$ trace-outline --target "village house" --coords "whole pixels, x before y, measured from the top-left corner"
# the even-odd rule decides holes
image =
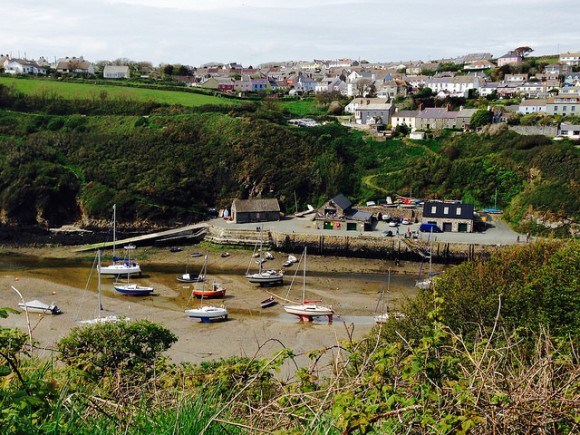
[[[494,64],[488,60],[477,60],[472,62],[464,64],[464,70],[471,71],[481,71],[487,69],[495,68],[495,64]]]
[[[561,123],[560,127],[559,128],[558,135],[561,136],[566,137],[570,139],[579,140],[580,138],[580,125],[576,125],[565,123]]]
[[[280,207],[277,199],[273,198],[266,199],[248,199],[244,200],[240,199],[234,199],[231,208],[231,218],[234,223],[247,223],[271,221],[276,221],[280,220]]]
[[[367,231],[372,229],[372,213],[368,212],[360,211],[353,207],[351,201],[346,198],[343,194],[338,194],[327,202],[317,210],[315,218],[317,229],[334,230],[358,231],[360,232]]]
[[[517,85],[517,92],[521,95],[527,98],[534,98],[547,97],[547,82],[529,82],[521,83]]]
[[[530,76],[526,73],[523,73],[519,74],[506,74],[503,81],[506,83],[523,83],[527,81],[529,77]]]
[[[364,103],[357,106],[355,110],[354,117],[357,124],[367,125],[374,124],[380,124],[389,125],[391,122],[391,117],[395,110],[395,105],[384,99],[379,99],[381,102],[371,103],[369,99],[362,99],[367,101]]]
[[[560,54],[559,59],[560,62],[569,66],[579,66],[580,64],[580,52],[576,52],[574,53],[566,52],[568,53],[564,53]]]
[[[580,112],[580,96],[572,94],[567,94],[563,95],[559,95],[548,99],[546,105],[546,113],[550,115],[578,115]]]
[[[345,82],[340,79],[341,78],[337,76],[333,78],[324,78],[317,83],[315,90],[316,93],[322,93],[326,92],[330,93],[333,92],[337,92],[342,95],[346,95],[346,91],[347,87]]]
[[[523,59],[521,55],[513,51],[511,51],[506,54],[502,56],[497,59],[497,66],[500,67],[507,65],[518,65],[522,63]]]
[[[129,67],[125,65],[124,66],[110,65],[105,65],[103,72],[103,79],[130,79],[130,74]]]
[[[39,66],[35,61],[24,59],[14,59],[6,58],[2,64],[5,73],[13,75],[46,75],[46,68]]]
[[[426,87],[430,88],[435,94],[443,92],[452,97],[461,97],[468,98],[470,90],[476,90],[480,88],[481,82],[480,78],[469,76],[458,76],[456,77],[443,77],[439,78],[435,77],[431,77],[427,80]]]
[[[497,93],[497,89],[500,83],[496,82],[488,82],[481,86],[478,91],[480,96],[485,97],[492,95],[494,92]]]
[[[437,130],[445,128],[458,129],[465,129],[470,124],[471,118],[477,110],[475,109],[467,109],[461,108],[460,111],[449,111],[447,107],[443,108],[426,108],[418,113],[415,119],[415,127],[419,130]]]
[[[422,223],[428,223],[436,225],[445,232],[474,232],[475,212],[474,205],[468,204],[441,202],[425,202],[423,209]]]
[[[416,128],[416,124],[415,120],[419,112],[415,110],[404,110],[402,111],[396,110],[391,119],[391,124],[393,128],[398,125],[404,125],[413,130]]]
[[[65,73],[88,74],[94,74],[95,71],[94,64],[85,60],[81,57],[78,58],[74,57],[70,58],[66,58],[58,60],[55,65],[55,70],[59,73]]]
[[[388,80],[381,82],[379,81],[375,82],[376,94],[378,98],[384,98],[390,100],[400,97],[407,97],[407,88],[408,86],[406,82],[402,80]]]
[[[536,113],[540,112],[545,113],[546,111],[546,107],[547,99],[531,99],[529,100],[522,100],[520,104],[518,109],[518,113],[525,114]]]

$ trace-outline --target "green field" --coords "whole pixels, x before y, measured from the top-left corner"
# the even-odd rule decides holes
[[[82,98],[101,98],[105,95],[111,99],[125,99],[141,101],[153,101],[173,105],[179,105],[191,107],[213,104],[215,105],[238,104],[239,100],[228,99],[195,93],[166,90],[160,90],[132,87],[100,85],[95,84],[62,82],[45,79],[24,79],[5,77],[0,77],[0,85],[8,86],[28,95],[54,94],[67,99]]]

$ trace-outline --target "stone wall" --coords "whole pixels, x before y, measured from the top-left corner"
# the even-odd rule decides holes
[[[521,135],[542,135],[550,137],[555,137],[558,133],[557,127],[553,126],[510,126],[509,129]]]

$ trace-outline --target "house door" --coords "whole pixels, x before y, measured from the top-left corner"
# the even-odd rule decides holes
[[[452,223],[448,222],[444,222],[443,225],[443,231],[446,232],[451,232],[452,230]]]
[[[459,223],[458,227],[458,231],[461,232],[467,232],[468,227],[467,223]]]
[[[357,229],[357,224],[354,222],[350,222],[348,223],[347,224],[347,231],[356,231]]]

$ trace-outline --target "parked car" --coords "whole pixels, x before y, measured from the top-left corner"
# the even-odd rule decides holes
[[[393,237],[393,232],[389,230],[387,231],[383,231],[382,234],[383,236],[388,237]]]
[[[436,224],[430,223],[422,223],[420,226],[419,230],[422,232],[429,232],[438,233],[443,232]]]
[[[410,225],[411,223],[412,222],[406,219],[403,219],[401,223],[404,225]]]
[[[388,223],[389,227],[396,227],[398,226],[398,222],[394,221],[392,221]]]

